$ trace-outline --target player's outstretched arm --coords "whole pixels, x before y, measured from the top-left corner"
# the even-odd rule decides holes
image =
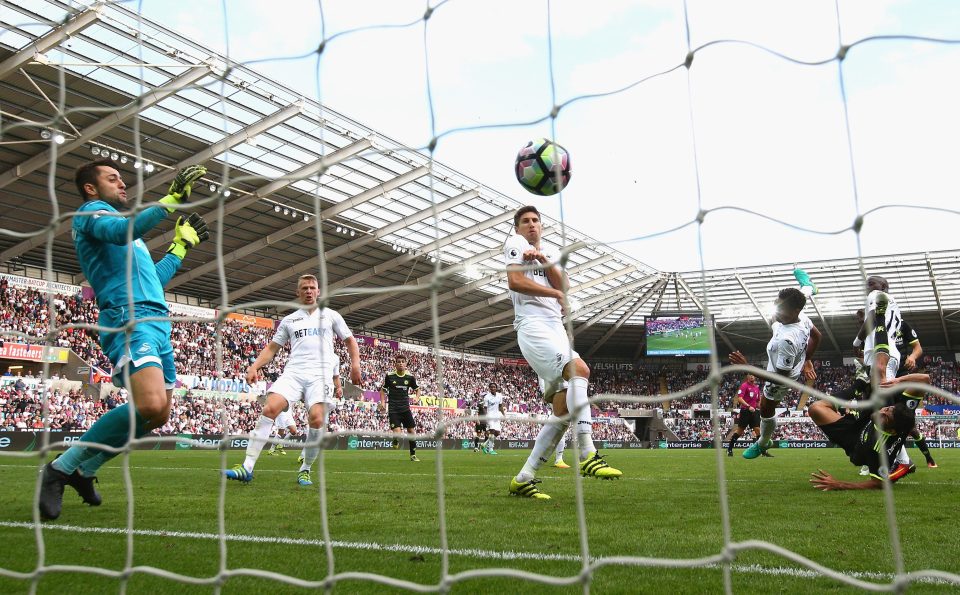
[[[733,351],[735,352],[730,353],[728,357],[729,362],[734,365],[747,365],[748,361],[742,353],[738,351]]]
[[[207,173],[207,169],[202,165],[197,164],[185,167],[180,170],[169,187],[167,195],[160,199],[160,203],[165,206],[168,213],[173,213],[176,209],[171,207],[187,202],[190,196],[193,184]]]
[[[102,242],[117,245],[126,245],[128,241],[128,230],[131,218],[98,213],[92,216],[77,217],[73,226],[79,231],[85,233]],[[141,238],[158,224],[166,218],[166,213],[163,209],[152,207],[139,212],[133,219],[133,232],[132,239],[136,240]],[[95,209],[97,205],[93,203],[86,203],[91,205],[90,210]],[[90,212],[87,208],[80,210]]]
[[[811,474],[810,482],[814,488],[823,491],[853,490],[878,489],[882,488],[882,481],[874,477],[862,482],[847,482],[838,480],[822,469],[818,469],[818,471]]]
[[[281,345],[273,341],[269,341],[252,364],[248,368],[245,377],[247,384],[252,385],[256,383],[259,370],[273,359],[280,349]]]

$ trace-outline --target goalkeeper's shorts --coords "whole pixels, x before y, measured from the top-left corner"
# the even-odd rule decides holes
[[[101,332],[100,337],[102,350],[114,366],[111,382],[116,386],[124,387],[124,371],[131,375],[144,368],[152,366],[162,368],[166,390],[174,388],[176,381],[176,371],[172,346],[170,341],[171,325],[170,321],[145,321],[138,323],[128,337],[124,332],[114,333]],[[128,321],[120,319],[112,320],[108,312],[115,309],[101,311],[99,322],[100,326],[115,327],[123,326]]]

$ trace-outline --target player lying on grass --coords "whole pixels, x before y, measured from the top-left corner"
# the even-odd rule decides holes
[[[894,483],[910,472],[910,466],[898,464],[889,472],[882,464],[881,451],[885,450],[888,463],[894,463],[898,453],[905,445],[906,440],[915,425],[915,409],[920,400],[905,391],[902,398],[897,398],[895,404],[884,407],[871,416],[867,411],[848,410],[844,415],[829,401],[817,401],[808,408],[809,416],[832,442],[843,448],[851,463],[857,466],[866,465],[870,471],[869,479],[859,482],[840,481],[821,469],[813,473],[810,481],[815,488],[823,491],[865,489],[879,489],[885,477]],[[929,383],[928,374],[914,373],[885,381],[881,386],[887,388],[906,382]],[[851,401],[853,386],[836,396]],[[869,387],[864,397],[869,398]]]

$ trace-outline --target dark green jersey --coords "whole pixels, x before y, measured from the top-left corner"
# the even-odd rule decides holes
[[[904,444],[906,437],[888,433],[877,427],[869,415],[863,415],[857,422],[858,430],[857,439],[845,450],[851,462],[856,465],[864,465],[868,466],[871,476],[881,480],[884,474],[880,467],[881,460],[880,451],[886,448],[888,460],[891,466],[895,465],[895,457]]]
[[[410,391],[416,390],[418,387],[415,376],[406,371],[402,376],[395,372],[387,374],[381,388],[386,391],[389,405],[391,409],[395,407],[405,408],[409,408],[409,401]]]

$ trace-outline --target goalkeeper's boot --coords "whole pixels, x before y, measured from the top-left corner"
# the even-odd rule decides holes
[[[546,500],[552,498],[538,489],[536,484],[542,483],[540,479],[531,479],[525,482],[517,482],[516,478],[512,478],[508,494],[523,497]]]
[[[310,470],[303,470],[298,472],[297,480],[299,485],[303,487],[307,487],[313,485],[311,478]]]
[[[91,477],[86,477],[80,474],[79,468],[67,477],[67,485],[71,486],[81,497],[84,502],[91,506],[98,506],[102,504],[102,499],[94,484],[100,483],[95,476]],[[55,459],[60,457],[59,453]]]
[[[562,460],[563,459],[559,459],[555,461],[555,462],[552,466],[556,468],[563,469],[567,469],[571,467]]]
[[[54,520],[59,517],[62,509],[62,505],[64,488],[69,482],[68,476],[64,473],[56,469],[48,462],[42,469],[42,477],[38,505],[40,516],[43,520]]]
[[[224,472],[224,475],[230,480],[235,480],[244,483],[249,483],[253,478],[253,471],[247,471],[243,464],[239,464]]]
[[[71,475],[67,476],[67,484],[74,488],[81,497],[85,503],[91,506],[98,506],[102,503],[102,499],[94,484],[100,483],[96,477],[86,477],[80,474],[76,469]]]
[[[580,464],[580,472],[583,477],[596,477],[602,479],[619,479],[622,475],[621,471],[608,465],[598,451],[595,451],[592,456]]]
[[[746,449],[742,455],[746,459],[754,459],[760,456],[766,452],[767,448],[760,445],[759,440],[756,440],[751,446]]]
[[[417,456],[416,454],[412,454],[411,456],[410,454],[410,461],[415,462],[420,462],[420,460]]]

